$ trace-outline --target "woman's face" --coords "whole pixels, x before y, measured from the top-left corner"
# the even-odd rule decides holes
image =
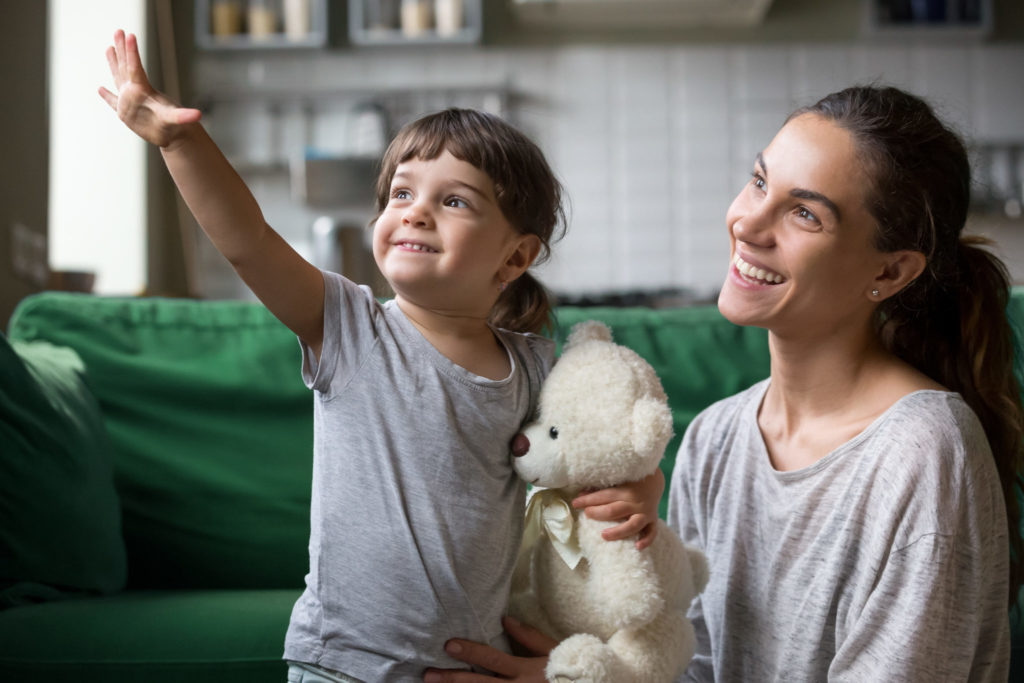
[[[883,269],[880,253],[872,246],[876,223],[865,206],[869,182],[850,134],[832,122],[813,114],[804,114],[789,121],[755,161],[751,180],[740,192],[726,213],[732,256],[729,272],[719,298],[719,307],[724,316],[737,324],[763,326],[780,335],[835,334],[850,325],[863,330],[873,307],[870,294],[874,277]]]

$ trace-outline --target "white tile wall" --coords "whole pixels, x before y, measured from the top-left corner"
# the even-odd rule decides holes
[[[728,244],[723,214],[736,191],[747,179],[754,154],[766,145],[792,109],[848,84],[876,81],[904,86],[926,97],[971,140],[1024,140],[1024,47],[975,45],[791,44],[776,46],[579,46],[531,49],[454,48],[425,51],[361,51],[262,58],[255,66],[242,60],[199,60],[198,86],[215,105],[210,129],[232,156],[262,161],[299,154],[307,143],[344,150],[347,118],[369,88],[436,88],[438,94],[416,100],[423,109],[447,106],[454,100],[447,92],[462,85],[508,87],[517,94],[513,119],[541,145],[568,190],[571,224],[567,237],[555,247],[553,259],[539,269],[542,278],[556,291],[580,294],[636,289],[687,288],[701,295],[713,295],[724,275]],[[260,176],[254,190],[271,221],[302,250],[314,212],[292,204],[284,174]],[[275,108],[250,103],[228,106],[217,105],[218,91],[295,91]],[[207,257],[207,289],[221,296],[243,295],[244,289],[220,261]],[[301,92],[311,88],[334,96],[306,99]],[[482,106],[471,97],[460,104]]]

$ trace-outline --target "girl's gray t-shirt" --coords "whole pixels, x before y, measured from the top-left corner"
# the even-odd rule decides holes
[[[325,271],[325,329],[319,364],[304,345],[302,376],[314,393],[314,441],[309,572],[304,592],[295,605],[286,639],[285,658],[334,670],[365,681],[419,681],[426,667],[465,668],[465,664],[445,656],[443,645],[451,637],[468,638],[508,650],[501,625],[522,530],[525,487],[512,468],[509,443],[534,409],[539,388],[553,361],[554,343],[539,336],[494,330],[512,361],[511,375],[499,381],[482,378],[452,363],[425,339],[392,301],[378,304],[368,289]]]
[[[1008,575],[1009,547],[1001,487],[986,437],[976,416],[957,393],[921,390],[905,396],[860,434],[804,470],[781,472],[773,469],[756,419],[769,379],[708,408],[693,421],[682,442],[671,481],[668,523],[687,541],[703,549],[710,561],[710,583],[689,611],[698,635],[698,651],[682,681],[1007,681],[1009,659]]]

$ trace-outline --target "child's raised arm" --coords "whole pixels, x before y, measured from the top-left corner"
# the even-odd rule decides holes
[[[319,270],[305,260],[266,224],[259,206],[245,184],[198,122],[201,115],[198,110],[179,107],[152,87],[142,66],[135,36],[118,30],[106,54],[117,90],[116,94],[101,86],[99,93],[129,128],[145,140],[159,147],[173,179],[191,211],[216,247],[228,260],[249,287],[268,309],[319,355],[323,332],[324,284]]]

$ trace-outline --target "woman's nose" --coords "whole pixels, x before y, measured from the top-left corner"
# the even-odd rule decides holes
[[[756,204],[744,206],[734,214],[734,219],[732,223],[732,231],[735,238],[742,241],[762,246],[769,246],[774,243],[773,219],[772,214],[766,202],[761,202]]]

